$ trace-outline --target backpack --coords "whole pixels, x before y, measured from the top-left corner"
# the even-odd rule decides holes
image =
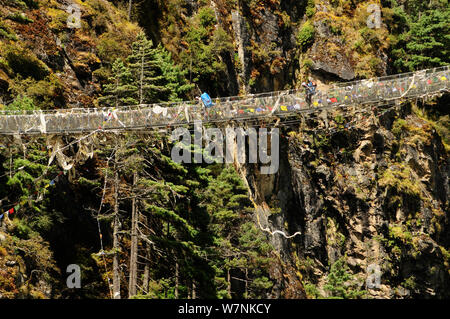
[[[211,99],[209,95],[206,92],[201,95],[201,98],[206,108],[209,108],[213,106],[215,104],[213,104]]]
[[[315,94],[316,89],[316,85],[312,82],[311,82],[307,84],[307,87],[311,94]]]

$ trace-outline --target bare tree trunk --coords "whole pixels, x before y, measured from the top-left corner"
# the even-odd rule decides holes
[[[179,268],[178,259],[175,255],[175,298],[178,299],[179,295]]]
[[[132,0],[129,0],[128,9],[128,20],[131,20],[131,16],[132,4]]]
[[[136,206],[136,197],[134,196],[132,200],[132,213],[131,236],[131,240],[130,263],[130,267],[129,290],[129,298],[137,294],[137,269],[138,247],[138,222],[139,218],[138,217],[138,210]],[[135,188],[137,181],[137,174],[135,171],[133,178],[133,188]]]
[[[143,282],[142,287],[145,293],[148,294],[148,290],[150,277],[150,265],[151,251],[151,247],[149,243],[145,241],[145,256],[146,254],[145,262],[143,278]],[[144,215],[145,223],[148,228],[149,224],[149,217]]]
[[[227,269],[227,291],[230,298],[231,298],[231,282],[230,269]]]
[[[196,299],[196,288],[194,279],[192,279],[192,299]]]
[[[10,180],[12,177],[12,154],[11,147],[9,147],[10,163],[9,162],[10,166],[9,164],[10,168],[9,173]]]
[[[115,201],[114,210],[114,220],[113,243],[114,255],[113,262],[113,299],[120,299],[120,280],[119,257],[119,212],[118,193],[119,179],[117,170],[116,168],[115,177],[115,190],[114,197]],[[116,158],[117,160],[117,155]]]
[[[248,270],[246,267],[245,272],[245,299],[248,299]]]
[[[118,108],[119,104],[118,94],[116,93],[115,92],[115,97],[114,95],[115,101],[115,107]],[[119,86],[119,78],[118,76],[115,82],[115,89],[117,93],[117,90]]]
[[[140,104],[143,104],[144,100],[143,99],[143,89],[144,71],[144,54],[142,51],[142,47],[140,47],[141,55],[141,68],[140,81],[139,92],[139,96]]]
[[[149,250],[150,252],[150,248],[148,243],[145,243],[146,247],[147,254],[147,258],[144,269],[143,282],[143,286],[142,286],[145,293],[148,294],[149,279],[150,273],[150,266],[149,261],[150,255]]]
[[[187,298],[187,299],[191,299],[191,290],[189,285],[187,281],[186,285],[187,287],[187,295],[188,293]]]

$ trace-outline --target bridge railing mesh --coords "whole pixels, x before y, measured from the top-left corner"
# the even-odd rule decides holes
[[[187,124],[196,121],[213,122],[263,117],[267,117],[272,115],[281,116],[304,111],[310,111],[319,108],[369,104],[374,103],[390,103],[399,99],[408,99],[436,94],[442,92],[448,92],[450,88],[450,69],[448,66],[433,69],[365,80],[335,84],[326,92],[319,91],[312,97],[310,105],[306,102],[304,90],[297,90],[273,92],[250,95],[243,97],[229,97],[213,99],[215,105],[205,110],[200,103],[192,102],[162,103],[147,105],[126,106],[114,108],[76,108],[57,110],[17,111],[5,110],[0,110],[0,134],[28,134],[88,132],[100,129],[107,130],[114,130],[135,129],[166,126],[170,125],[175,126]]]

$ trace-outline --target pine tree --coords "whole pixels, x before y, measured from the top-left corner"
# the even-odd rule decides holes
[[[206,209],[211,216],[211,221],[209,225],[214,236],[215,254],[214,264],[216,269],[217,294],[221,297],[238,297],[253,298],[263,295],[272,285],[268,273],[268,267],[271,259],[270,254],[273,248],[267,243],[267,239],[255,225],[251,218],[253,209],[248,198],[247,189],[233,167],[224,167],[217,177],[211,177],[205,196]],[[234,291],[231,287],[232,280],[245,281],[245,291]]]
[[[188,69],[183,69],[181,65],[177,65],[172,61],[172,56],[162,45],[158,45],[157,50],[158,59],[160,60],[160,65],[164,76],[167,82],[167,86],[170,90],[169,101],[180,101],[186,98],[188,93],[194,88],[194,84],[189,84],[185,77],[188,72]]]
[[[133,74],[134,82],[136,85],[136,89],[134,93],[140,105],[141,104],[148,104],[168,100],[170,96],[170,90],[167,86],[167,81],[164,76],[161,64],[161,60],[158,55],[158,51],[152,47],[153,45],[152,41],[147,39],[144,33],[140,33],[137,37],[136,41],[132,44],[132,53],[127,59],[130,69]]]
[[[391,3],[394,15],[392,20],[389,24],[391,32],[393,63],[398,72],[403,72],[446,65],[450,62],[449,56],[450,36],[450,26],[448,22],[450,19],[450,10],[447,0],[428,2],[414,0],[400,6],[396,1],[392,0]]]
[[[129,68],[127,67],[121,59],[117,59],[113,64],[112,69],[112,76],[108,80],[110,84],[104,85],[103,96],[98,99],[101,105],[116,107],[124,105],[135,105],[139,102],[134,98],[133,94],[136,90],[136,86],[133,82],[133,78]]]
[[[54,219],[58,219],[55,212],[51,212],[47,210],[49,189],[51,187],[49,177],[57,172],[55,164],[48,166],[47,152],[43,148],[45,144],[40,141],[29,144],[26,151],[23,152],[22,148],[17,145],[8,148],[8,157],[3,165],[7,177],[6,188],[1,190],[6,193],[8,199],[12,206],[22,203],[20,206],[22,212],[27,211],[27,213],[21,216],[34,230],[48,231],[52,226]]]
[[[423,13],[417,22],[412,22],[410,31],[406,36],[406,48],[410,58],[404,64],[412,71],[417,69],[421,69],[445,65],[450,61],[450,22],[450,7],[443,11],[437,10],[429,10]]]
[[[142,171],[142,176],[138,182],[141,192],[140,197],[143,203],[142,214],[148,218],[148,228],[153,231],[148,232],[148,238],[160,253],[153,255],[153,261],[159,265],[159,271],[152,276],[153,292],[148,292],[164,298],[173,298],[175,294],[175,288],[176,284],[184,290],[195,282],[202,282],[196,277],[200,274],[192,271],[197,268],[194,264],[201,264],[202,253],[196,240],[199,233],[193,214],[189,212],[189,204],[191,196],[190,189],[198,183],[192,180],[192,174],[188,174],[188,170],[181,165],[174,162],[157,148],[150,148],[151,160],[152,165]],[[156,171],[150,178],[149,172]],[[178,267],[178,276],[175,275]]]
[[[114,147],[106,145],[97,153],[102,157],[109,156],[116,147],[113,163],[110,163],[114,170],[108,173],[109,179],[106,196],[114,212],[114,218],[111,222],[110,229],[115,239],[113,250],[106,251],[107,256],[114,256],[114,260],[109,260],[108,268],[115,266],[115,291],[122,290],[124,278],[130,277],[128,297],[138,298],[145,297],[172,298],[176,295],[187,298],[187,287],[198,287],[198,290],[191,288],[191,295],[209,296],[214,295],[214,271],[205,260],[203,247],[212,243],[202,230],[206,230],[208,220],[198,207],[200,188],[207,184],[206,171],[194,166],[187,168],[172,161],[166,154],[170,154],[170,150],[158,147],[164,139],[131,134],[126,134],[115,138]],[[122,212],[135,210],[134,218]],[[126,260],[129,251],[130,263],[125,264],[120,260]],[[118,188],[114,185],[116,180],[120,181]],[[139,287],[136,291],[138,295],[134,296],[135,287]],[[112,211],[105,206],[104,211]],[[120,225],[120,230],[115,226]],[[139,273],[144,275],[137,277]],[[131,238],[131,242],[126,238]]]

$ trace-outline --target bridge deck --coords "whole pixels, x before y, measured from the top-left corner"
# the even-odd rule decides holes
[[[447,66],[438,68],[365,80],[337,84],[325,92],[317,92],[309,106],[305,101],[305,96],[303,90],[273,92],[241,97],[230,97],[215,99],[215,104],[204,116],[202,106],[193,102],[163,103],[148,105],[140,105],[111,108],[82,109],[78,108],[54,110],[20,111],[0,110],[0,135],[24,134],[28,135],[37,134],[56,134],[90,132],[101,130],[137,130],[170,126],[174,127],[190,124],[197,120],[208,124],[233,120],[263,119],[273,117],[284,117],[306,112],[314,112],[324,109],[356,105],[379,104],[388,104],[448,92],[450,87],[450,68]]]

